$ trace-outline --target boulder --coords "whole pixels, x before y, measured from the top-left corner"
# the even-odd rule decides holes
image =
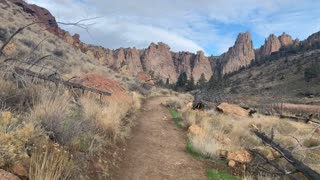
[[[240,151],[228,152],[227,158],[228,160],[232,160],[240,163],[248,163],[252,160],[252,156],[251,155],[248,151],[244,150],[245,151]]]
[[[193,104],[194,103],[190,102],[186,104],[186,108],[187,110],[191,110],[193,108]]]
[[[230,160],[228,163],[228,166],[232,168],[235,167],[236,163],[234,160]]]
[[[0,170],[0,180],[20,180],[20,178],[11,173],[8,172],[1,169]]]
[[[195,136],[204,137],[206,133],[205,132],[200,126],[194,124],[192,125],[188,128],[188,132],[192,135]]]
[[[11,168],[13,173],[21,177],[28,177],[28,173],[29,175],[27,168],[24,166],[20,164],[15,164],[15,166],[14,164],[12,168]]]
[[[249,110],[244,109],[237,105],[233,104],[225,103],[221,103],[221,104],[217,106],[218,111],[222,112],[226,114],[232,115],[240,117],[248,117],[249,115]]]

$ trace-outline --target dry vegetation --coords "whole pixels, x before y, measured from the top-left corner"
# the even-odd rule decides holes
[[[85,178],[89,171],[87,162],[82,160],[83,158],[87,159],[94,158],[103,159],[105,163],[101,177],[108,175],[108,166],[112,166],[111,161],[104,156],[106,150],[114,147],[116,143],[122,141],[129,136],[130,128],[133,124],[132,114],[140,108],[142,99],[137,93],[132,93],[133,97],[133,104],[127,104],[111,103],[107,101],[102,102],[97,98],[86,94],[79,96],[64,88],[54,88],[50,84],[36,83],[25,77],[25,87],[18,87],[14,81],[3,78],[0,83],[1,98],[2,102],[1,107],[2,108],[0,120],[0,168],[11,171],[18,164],[23,164],[25,170],[29,170],[29,178],[34,179],[65,179],[68,177],[77,178]],[[27,108],[20,108],[23,103]]]
[[[320,173],[319,159],[320,161],[320,153],[319,126],[291,121],[287,119],[279,119],[278,117],[266,116],[260,114],[256,114],[252,117],[239,117],[223,114],[214,110],[204,110],[206,111],[193,110],[189,107],[185,107],[180,110],[183,120],[180,124],[183,129],[188,129],[188,148],[195,152],[200,154],[205,157],[216,160],[222,157],[224,152],[230,153],[239,154],[239,157],[245,157],[239,159],[240,164],[244,163],[250,165],[249,160],[253,157],[246,158],[246,149],[254,149],[263,154],[271,160],[277,159],[280,155],[271,148],[265,146],[261,141],[251,130],[254,126],[264,132],[271,133],[273,128],[275,141],[291,151],[294,155],[296,157]],[[252,172],[247,168],[248,171],[245,175],[252,174],[252,178],[264,177],[265,178],[269,177],[273,174]],[[279,163],[286,167],[291,167],[283,160],[278,160]],[[178,101],[172,104],[180,103]]]
[[[140,109],[143,98],[139,93],[133,91],[130,95],[131,103],[114,101],[117,97],[100,99],[97,95],[90,93],[82,93],[36,79],[15,74],[12,67],[16,66],[24,68],[29,68],[33,71],[48,75],[53,73],[52,68],[60,74],[62,79],[67,79],[87,73],[95,73],[111,79],[122,81],[122,85],[126,88],[126,84],[135,82],[132,78],[126,78],[105,67],[99,66],[95,60],[51,34],[41,29],[37,24],[26,29],[16,36],[9,45],[13,47],[11,53],[0,57],[0,168],[13,173],[21,177],[37,180],[80,179],[107,178],[111,167],[116,166],[117,156],[113,153],[117,151],[118,143],[123,142],[130,134],[130,130],[134,123],[134,113]],[[18,7],[14,6],[1,11],[0,24],[0,47],[11,34],[24,25],[30,23]],[[33,66],[26,64],[46,55],[51,56]],[[10,57],[17,59],[4,65],[3,60]]]

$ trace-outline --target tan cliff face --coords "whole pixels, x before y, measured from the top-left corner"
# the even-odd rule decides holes
[[[154,77],[164,80],[168,78],[170,82],[175,82],[178,76],[175,65],[174,64],[172,55],[170,51],[170,47],[164,43],[160,43],[156,44],[152,43],[151,44],[148,49],[145,50],[142,56],[141,62],[143,63],[144,71],[151,73]]]
[[[209,58],[204,55],[204,52],[200,51],[196,54],[188,52],[171,53],[173,54],[173,60],[177,70],[178,74],[185,72],[190,79],[191,74],[196,82],[200,77],[202,73],[204,74],[206,79],[209,80],[211,77],[213,73],[212,67]]]
[[[244,67],[248,66],[251,62],[251,61],[255,59],[255,53],[252,40],[251,39],[251,34],[248,32],[244,33],[239,34],[237,39],[235,45],[228,50],[229,51],[224,54],[223,54],[221,58],[223,63],[223,74],[228,74],[238,70],[242,67]]]
[[[295,43],[294,42],[291,36],[286,34],[287,33],[283,33],[281,36],[277,37],[277,36],[273,34],[269,35],[268,39],[266,40],[264,45],[259,49],[256,52],[256,58],[261,58],[266,57],[271,55],[272,53],[277,52],[283,47],[287,47]]]
[[[268,37],[268,39],[265,43],[265,45],[261,48],[262,52],[261,52],[263,57],[270,55],[274,52],[280,51],[279,50],[281,47],[282,46],[280,41],[276,35],[272,34]]]
[[[204,52],[200,51],[198,51],[195,59],[193,63],[194,65],[192,73],[193,76],[196,81],[200,78],[201,74],[205,74],[204,75],[207,81],[208,80],[209,80],[213,74],[212,68],[210,63],[209,58],[204,55]]]
[[[282,47],[286,47],[292,45],[293,44],[293,40],[291,36],[285,33],[283,33],[280,37],[279,35],[279,39]]]
[[[74,46],[84,53],[96,59],[101,65],[130,76],[136,76],[142,72],[151,75],[156,79],[160,79],[164,81],[168,79],[170,83],[175,83],[178,77],[182,72],[186,72],[188,78],[192,77],[197,81],[203,73],[208,81],[212,75],[225,75],[237,71],[242,67],[246,67],[251,63],[253,59],[257,59],[268,56],[277,51],[282,47],[289,46],[293,44],[300,45],[298,40],[293,41],[291,36],[284,33],[280,36],[270,35],[262,47],[255,50],[252,42],[250,33],[240,33],[233,47],[219,57],[206,57],[204,53],[200,51],[196,53],[184,52],[171,52],[169,46],[161,42],[157,44],[153,43],[146,49],[125,48],[121,48],[114,50],[109,49],[99,46],[89,45],[81,42],[79,34],[71,36],[69,32],[62,30],[58,25],[54,16],[47,10],[36,5],[30,5],[22,0],[11,1],[21,7],[27,13],[37,21],[45,21],[51,23],[43,24],[43,28],[56,35],[61,38],[69,44]],[[306,42],[312,42],[319,39],[319,32],[309,37]]]

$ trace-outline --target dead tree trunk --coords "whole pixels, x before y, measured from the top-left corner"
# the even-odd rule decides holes
[[[46,76],[42,74],[34,72],[30,70],[17,67],[14,68],[16,74],[18,74],[24,76],[28,76],[41,79],[43,80],[52,82],[56,84],[61,84],[69,88],[75,88],[88,91],[102,95],[109,96],[111,96],[111,93],[97,89],[89,87],[79,84],[67,81],[57,78],[53,76]]]
[[[320,174],[309,167],[302,162],[295,158],[290,151],[284,148],[278,144],[273,141],[273,137],[270,137],[268,136],[264,133],[257,130],[254,130],[255,135],[261,139],[265,144],[271,147],[278,152],[279,152],[282,157],[287,161],[299,172],[300,172],[306,177],[311,180],[318,179],[320,179]]]

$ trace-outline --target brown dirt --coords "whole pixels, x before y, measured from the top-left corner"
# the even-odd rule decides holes
[[[82,75],[74,78],[69,81],[75,83],[76,83],[89,87],[98,89],[104,91],[109,92],[113,95],[109,96],[103,96],[103,99],[109,100],[112,102],[124,102],[129,104],[132,103],[132,99],[128,94],[125,89],[120,83],[114,80],[106,78],[106,77],[100,75],[94,74],[84,74]],[[98,95],[94,93],[92,93],[96,96]]]
[[[145,109],[139,114],[138,123],[133,132],[132,137],[125,148],[124,156],[116,173],[115,171],[114,179],[125,180],[158,180],[162,179],[183,180],[203,180],[208,179],[206,174],[209,167],[209,163],[204,161],[198,160],[194,158],[186,152],[186,133],[176,127],[168,111],[165,107],[161,106],[161,102],[164,102],[169,98],[165,97],[157,97],[148,100],[144,105]]]

